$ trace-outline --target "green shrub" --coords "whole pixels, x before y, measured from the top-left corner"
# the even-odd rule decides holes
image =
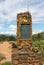
[[[11,62],[6,62],[4,63],[0,65],[11,65]]]

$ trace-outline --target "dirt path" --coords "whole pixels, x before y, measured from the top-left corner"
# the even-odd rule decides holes
[[[0,44],[0,53],[4,54],[4,55],[6,58],[6,60],[2,60],[2,62],[9,61],[11,61],[11,55],[12,47],[11,43],[10,45],[8,41],[4,41],[3,44]]]

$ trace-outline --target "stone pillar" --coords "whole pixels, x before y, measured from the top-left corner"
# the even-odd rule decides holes
[[[37,53],[40,52],[35,48],[32,47],[32,21],[31,21],[31,16],[29,12],[24,12],[24,13],[21,13],[17,15],[17,45],[16,44],[13,44],[12,61],[13,64],[12,65],[44,65],[41,62],[43,61],[41,60],[42,58],[40,54]],[[37,63],[39,63],[37,64]],[[41,61],[41,62],[40,61]]]
[[[43,65],[42,61],[41,63],[40,61],[39,65]]]

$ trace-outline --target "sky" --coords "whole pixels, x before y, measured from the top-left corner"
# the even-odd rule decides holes
[[[39,32],[44,32],[44,0],[0,0],[0,34],[6,34],[13,35],[17,35],[17,14],[23,12],[27,12],[28,10],[31,14],[32,18],[32,34],[41,33]]]

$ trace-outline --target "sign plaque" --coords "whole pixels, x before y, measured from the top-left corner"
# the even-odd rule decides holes
[[[29,39],[30,37],[30,25],[28,24],[21,24],[21,39]]]

